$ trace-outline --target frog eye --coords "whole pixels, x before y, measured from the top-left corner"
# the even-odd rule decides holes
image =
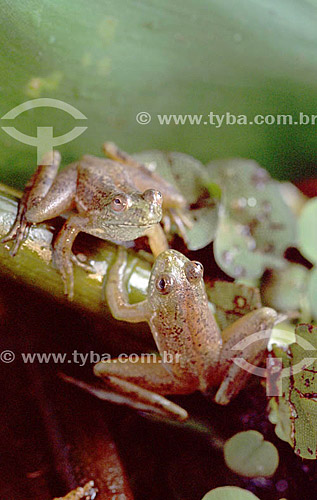
[[[185,273],[188,280],[192,282],[192,281],[196,281],[202,279],[204,270],[203,266],[200,262],[196,261],[190,261],[185,264]]]
[[[167,274],[162,274],[156,281],[156,288],[162,295],[166,295],[167,294],[172,290],[174,282],[174,278],[171,276]]]
[[[151,189],[147,189],[143,194],[143,198],[147,201],[151,203],[154,203],[158,205],[162,205],[163,199],[161,192],[157,190]]]
[[[115,212],[121,212],[127,210],[131,204],[131,201],[129,196],[123,193],[116,195],[111,202],[111,209]]]

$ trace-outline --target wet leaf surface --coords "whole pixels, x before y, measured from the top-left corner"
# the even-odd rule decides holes
[[[204,496],[202,500],[260,500],[254,494],[249,491],[237,487],[231,486],[226,486],[224,487],[220,487],[213,490],[208,493]]]
[[[317,339],[317,327],[305,324],[296,326],[296,343],[290,345],[287,351],[286,351],[274,345],[274,356],[282,360],[283,367],[283,371],[279,373],[276,383],[279,391],[289,406],[289,414],[291,431],[290,436],[292,445],[296,454],[303,458],[310,459],[316,459],[317,455]],[[286,413],[283,400],[282,399],[281,415]],[[280,397],[276,397],[277,404],[279,404]]]
[[[207,288],[207,294],[209,299],[214,305],[216,309],[217,320],[221,329],[221,331],[244,315],[247,314],[253,310],[261,307],[261,301],[260,292],[258,288],[249,287],[242,284],[233,283],[222,281],[214,281],[211,286]]]
[[[299,220],[298,224],[299,230],[299,248],[303,255],[314,264],[317,264],[317,226],[316,222],[317,218],[317,197],[308,201],[302,211]]]
[[[310,272],[309,280],[308,285],[308,296],[310,307],[314,320],[317,321],[317,310],[316,306],[317,302],[317,268],[313,268]]]
[[[280,268],[284,266],[283,254],[287,247],[295,244],[296,230],[296,220],[294,215],[283,199],[277,182],[271,179],[267,171],[259,167],[257,163],[251,160],[233,159],[211,162],[206,166],[211,179],[221,187],[222,193],[221,206],[219,212],[219,219],[214,246],[215,257],[218,264],[229,276],[236,278],[256,278],[261,276],[265,268]]]
[[[311,273],[308,269],[301,265],[292,263],[288,263],[284,269],[271,271],[262,281],[261,288],[261,292],[264,304],[274,308],[279,311],[300,311],[306,308],[308,280]]]
[[[249,477],[261,477],[272,476],[278,467],[279,459],[278,451],[272,443],[265,441],[262,434],[256,431],[250,430],[251,431],[241,432],[234,435],[225,443],[224,450],[225,461],[232,470],[238,474]]]

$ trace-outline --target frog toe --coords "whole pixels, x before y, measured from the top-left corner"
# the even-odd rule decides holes
[[[27,239],[28,234],[31,224],[24,220],[21,222],[16,222],[13,226],[9,233],[0,240],[0,243],[6,243],[13,240],[13,244],[10,250],[10,254],[13,258],[16,255],[23,242]]]
[[[76,265],[84,270],[89,273],[95,273],[97,272],[94,266],[90,264],[88,264],[80,258],[82,254],[77,254],[79,255],[72,254],[71,257],[71,261]]]

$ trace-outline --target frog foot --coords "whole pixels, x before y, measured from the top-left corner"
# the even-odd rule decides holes
[[[17,218],[9,233],[0,240],[0,243],[6,243],[13,240],[13,244],[10,250],[10,254],[13,258],[16,255],[23,242],[27,239],[30,227],[32,223],[27,222],[24,216],[24,213],[18,214]]]
[[[52,262],[53,266],[58,270],[61,275],[62,280],[64,285],[64,293],[67,298],[71,301],[74,295],[74,280],[73,271],[72,256],[67,252],[61,252],[58,250],[54,249],[52,256]]]
[[[81,256],[84,254],[76,254],[78,255],[72,254],[71,256],[71,260],[74,264],[78,266],[84,270],[89,273],[95,273],[97,272],[95,268],[95,267],[90,264],[85,263],[81,258]]]
[[[189,229],[194,225],[188,214],[186,214],[184,210],[180,208],[170,208],[166,214],[163,219],[163,225],[165,233],[169,233],[171,229],[172,223],[174,223],[177,229],[177,235],[178,233],[185,243],[189,242],[188,241],[186,230],[186,228]]]

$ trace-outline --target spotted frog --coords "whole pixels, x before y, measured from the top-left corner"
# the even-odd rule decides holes
[[[78,162],[71,164],[57,174],[61,158],[59,152],[55,151],[46,155],[27,185],[23,194],[15,222],[10,232],[2,239],[3,243],[14,239],[14,244],[11,250],[12,255],[16,254],[21,244],[27,237],[29,226],[50,219],[72,210],[54,242],[53,261],[60,272],[64,283],[64,292],[71,299],[73,295],[73,262],[89,271],[94,271],[91,267],[81,262],[72,252],[73,243],[78,233],[82,231],[106,240],[115,241],[130,241],[144,235],[148,236],[153,253],[157,255],[167,247],[165,236],[159,224],[162,217],[162,207],[163,199],[160,191],[149,187],[142,192],[134,185],[129,168],[116,161],[85,156]]]
[[[242,357],[251,364],[258,365],[264,358],[269,332],[277,320],[278,315],[273,309],[266,307],[257,309],[244,316],[225,329],[221,334],[209,305],[203,279],[203,267],[199,262],[191,261],[178,251],[168,250],[158,255],[152,269],[146,300],[130,305],[124,282],[124,277],[127,261],[126,251],[120,247],[117,259],[110,271],[106,286],[106,298],[113,315],[116,319],[135,323],[144,321],[148,322],[160,355],[145,359],[122,362],[118,359],[97,363],[94,368],[95,374],[103,379],[107,387],[103,389],[95,389],[80,382],[76,383],[101,398],[119,403],[124,403],[141,410],[182,420],[189,416],[184,409],[167,399],[164,395],[187,394],[197,391],[208,393],[215,387],[219,387],[213,399],[224,406],[244,387],[250,375],[250,370],[243,370],[235,360]],[[237,348],[238,344],[255,332],[259,333],[257,340]]]

